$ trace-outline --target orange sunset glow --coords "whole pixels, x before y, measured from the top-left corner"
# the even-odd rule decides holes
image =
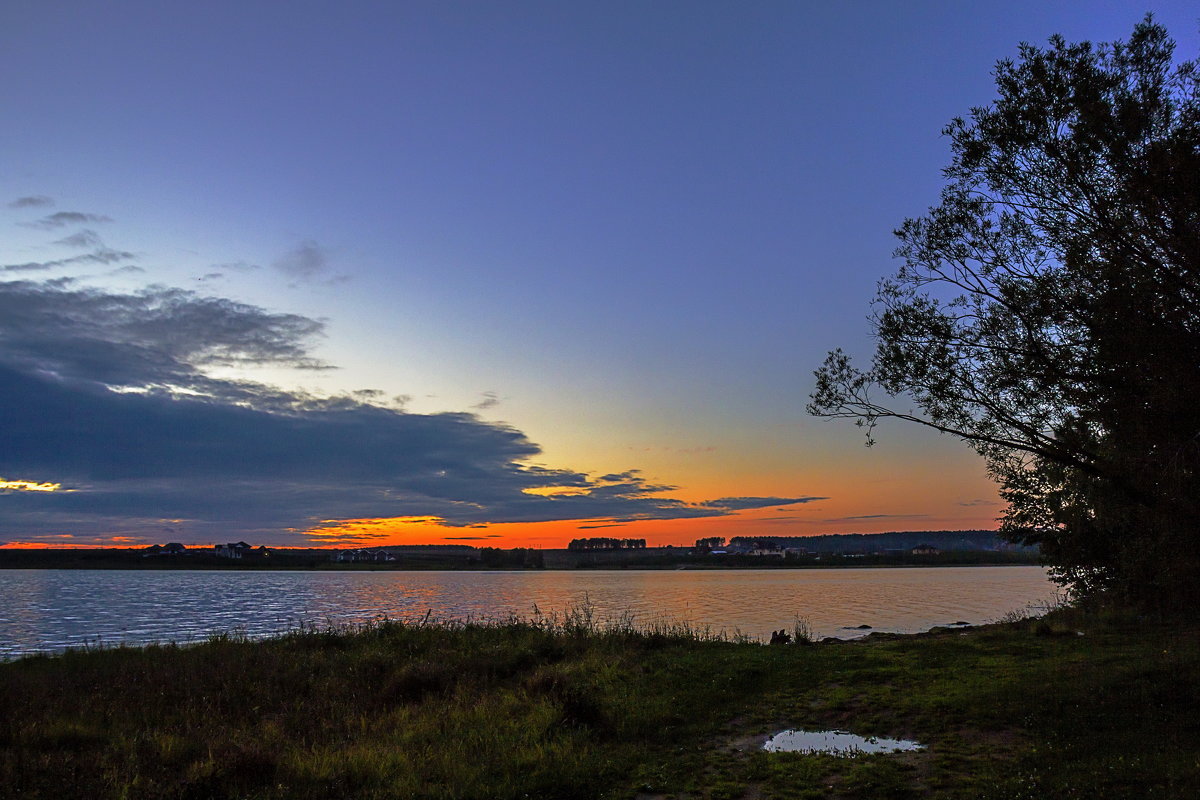
[[[360,519],[326,523],[304,532],[319,546],[340,547],[428,544],[463,544],[481,547],[505,547],[564,548],[571,539],[601,536],[642,539],[651,547],[690,546],[696,539],[709,537],[800,536],[833,533],[870,533],[896,530],[941,529],[972,529],[987,530],[996,528],[996,507],[991,505],[973,510],[974,514],[942,518],[893,516],[837,520],[826,519],[817,509],[762,509],[721,516],[682,519],[617,521],[609,520],[563,520],[482,524],[467,526],[451,526],[435,518],[394,518]]]

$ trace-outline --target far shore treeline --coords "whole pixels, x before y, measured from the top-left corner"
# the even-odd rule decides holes
[[[716,536],[698,540],[695,547],[596,546],[541,549],[522,547],[508,549],[462,545],[404,545],[357,549],[285,548],[252,547],[230,550],[228,546],[186,546],[175,543],[139,548],[58,548],[0,549],[0,569],[187,569],[446,570],[630,568],[663,569],[736,569],[938,565],[1039,564],[1038,549],[1005,543],[993,531],[896,531],[876,534],[834,534],[803,537],[735,537],[728,542]]]

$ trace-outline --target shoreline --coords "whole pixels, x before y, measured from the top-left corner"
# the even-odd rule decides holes
[[[1042,562],[1023,562],[916,563],[899,563],[750,566],[667,566],[635,565],[626,567],[607,565],[601,566],[526,568],[469,567],[371,566],[334,566],[328,567],[213,565],[189,566],[151,566],[99,565],[95,566],[25,565],[0,564],[0,570],[74,570],[139,572],[143,571],[268,572],[351,572],[369,573],[382,572],[455,572],[510,573],[649,572],[693,571],[697,572],[864,569],[909,569],[999,567],[1046,567]]]
[[[561,572],[618,570],[673,571],[779,570],[812,569],[985,566],[1044,566],[1036,553],[999,553],[988,551],[955,551],[934,555],[836,554],[788,559],[747,556],[698,556],[689,554],[653,553],[648,557],[620,554],[570,553],[564,550],[547,552],[547,557],[537,565],[487,563],[469,556],[403,556],[388,562],[337,562],[327,553],[278,551],[269,558],[226,559],[205,554],[145,557],[139,552],[87,549],[53,550],[23,549],[0,550],[0,569],[73,569],[149,571],[254,571],[373,572],[407,571],[524,572]]]
[[[0,663],[0,711],[9,723],[0,739],[0,785],[20,796],[237,796],[260,798],[349,796],[422,797],[732,798],[746,796],[813,798],[1079,796],[1195,796],[1200,780],[1192,755],[1200,749],[1200,732],[1193,723],[1200,701],[1183,687],[1200,685],[1200,637],[1195,625],[1150,624],[1127,615],[1095,616],[1063,608],[1042,618],[801,646],[774,646],[720,638],[682,626],[601,626],[579,609],[552,624],[377,624],[339,632],[310,630],[252,642],[226,636],[191,645],[80,651]],[[792,729],[834,730],[921,742],[922,751],[851,758],[764,752],[764,737]]]

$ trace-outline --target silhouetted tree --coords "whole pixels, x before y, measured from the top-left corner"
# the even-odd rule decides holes
[[[1040,545],[1056,579],[1080,596],[1114,595],[1149,606],[1185,608],[1200,595],[1200,549],[1195,530],[1200,513],[1200,109],[1200,79],[1195,62],[1174,63],[1175,43],[1147,16],[1126,42],[1070,44],[1054,36],[1045,49],[1022,44],[1017,61],[1000,61],[996,68],[997,100],[946,127],[953,154],[940,204],[898,229],[900,271],[880,284],[872,318],[877,347],[870,369],[859,371],[839,349],[820,368],[809,408],[816,415],[855,418],[871,438],[877,420],[888,417],[913,421],[962,438],[983,456],[1007,503],[1001,533],[1014,541]],[[893,398],[908,395],[920,410],[899,410],[877,393]]]
[[[592,537],[571,540],[568,545],[568,550],[602,550],[646,548],[646,539],[621,539],[606,537]]]
[[[699,550],[704,550],[706,551],[720,548],[724,546],[726,541],[724,537],[715,536],[697,539],[695,542],[695,548]]]
[[[541,551],[531,548],[515,548],[508,550],[489,547],[484,547],[479,549],[480,559],[484,566],[496,568],[501,567],[511,567],[544,568],[544,557]]]

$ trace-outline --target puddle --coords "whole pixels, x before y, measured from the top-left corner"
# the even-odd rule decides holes
[[[819,731],[785,730],[774,735],[763,744],[763,749],[769,752],[825,753],[843,757],[852,757],[859,754],[890,753],[923,750],[925,746],[913,741],[860,736],[843,731]]]

